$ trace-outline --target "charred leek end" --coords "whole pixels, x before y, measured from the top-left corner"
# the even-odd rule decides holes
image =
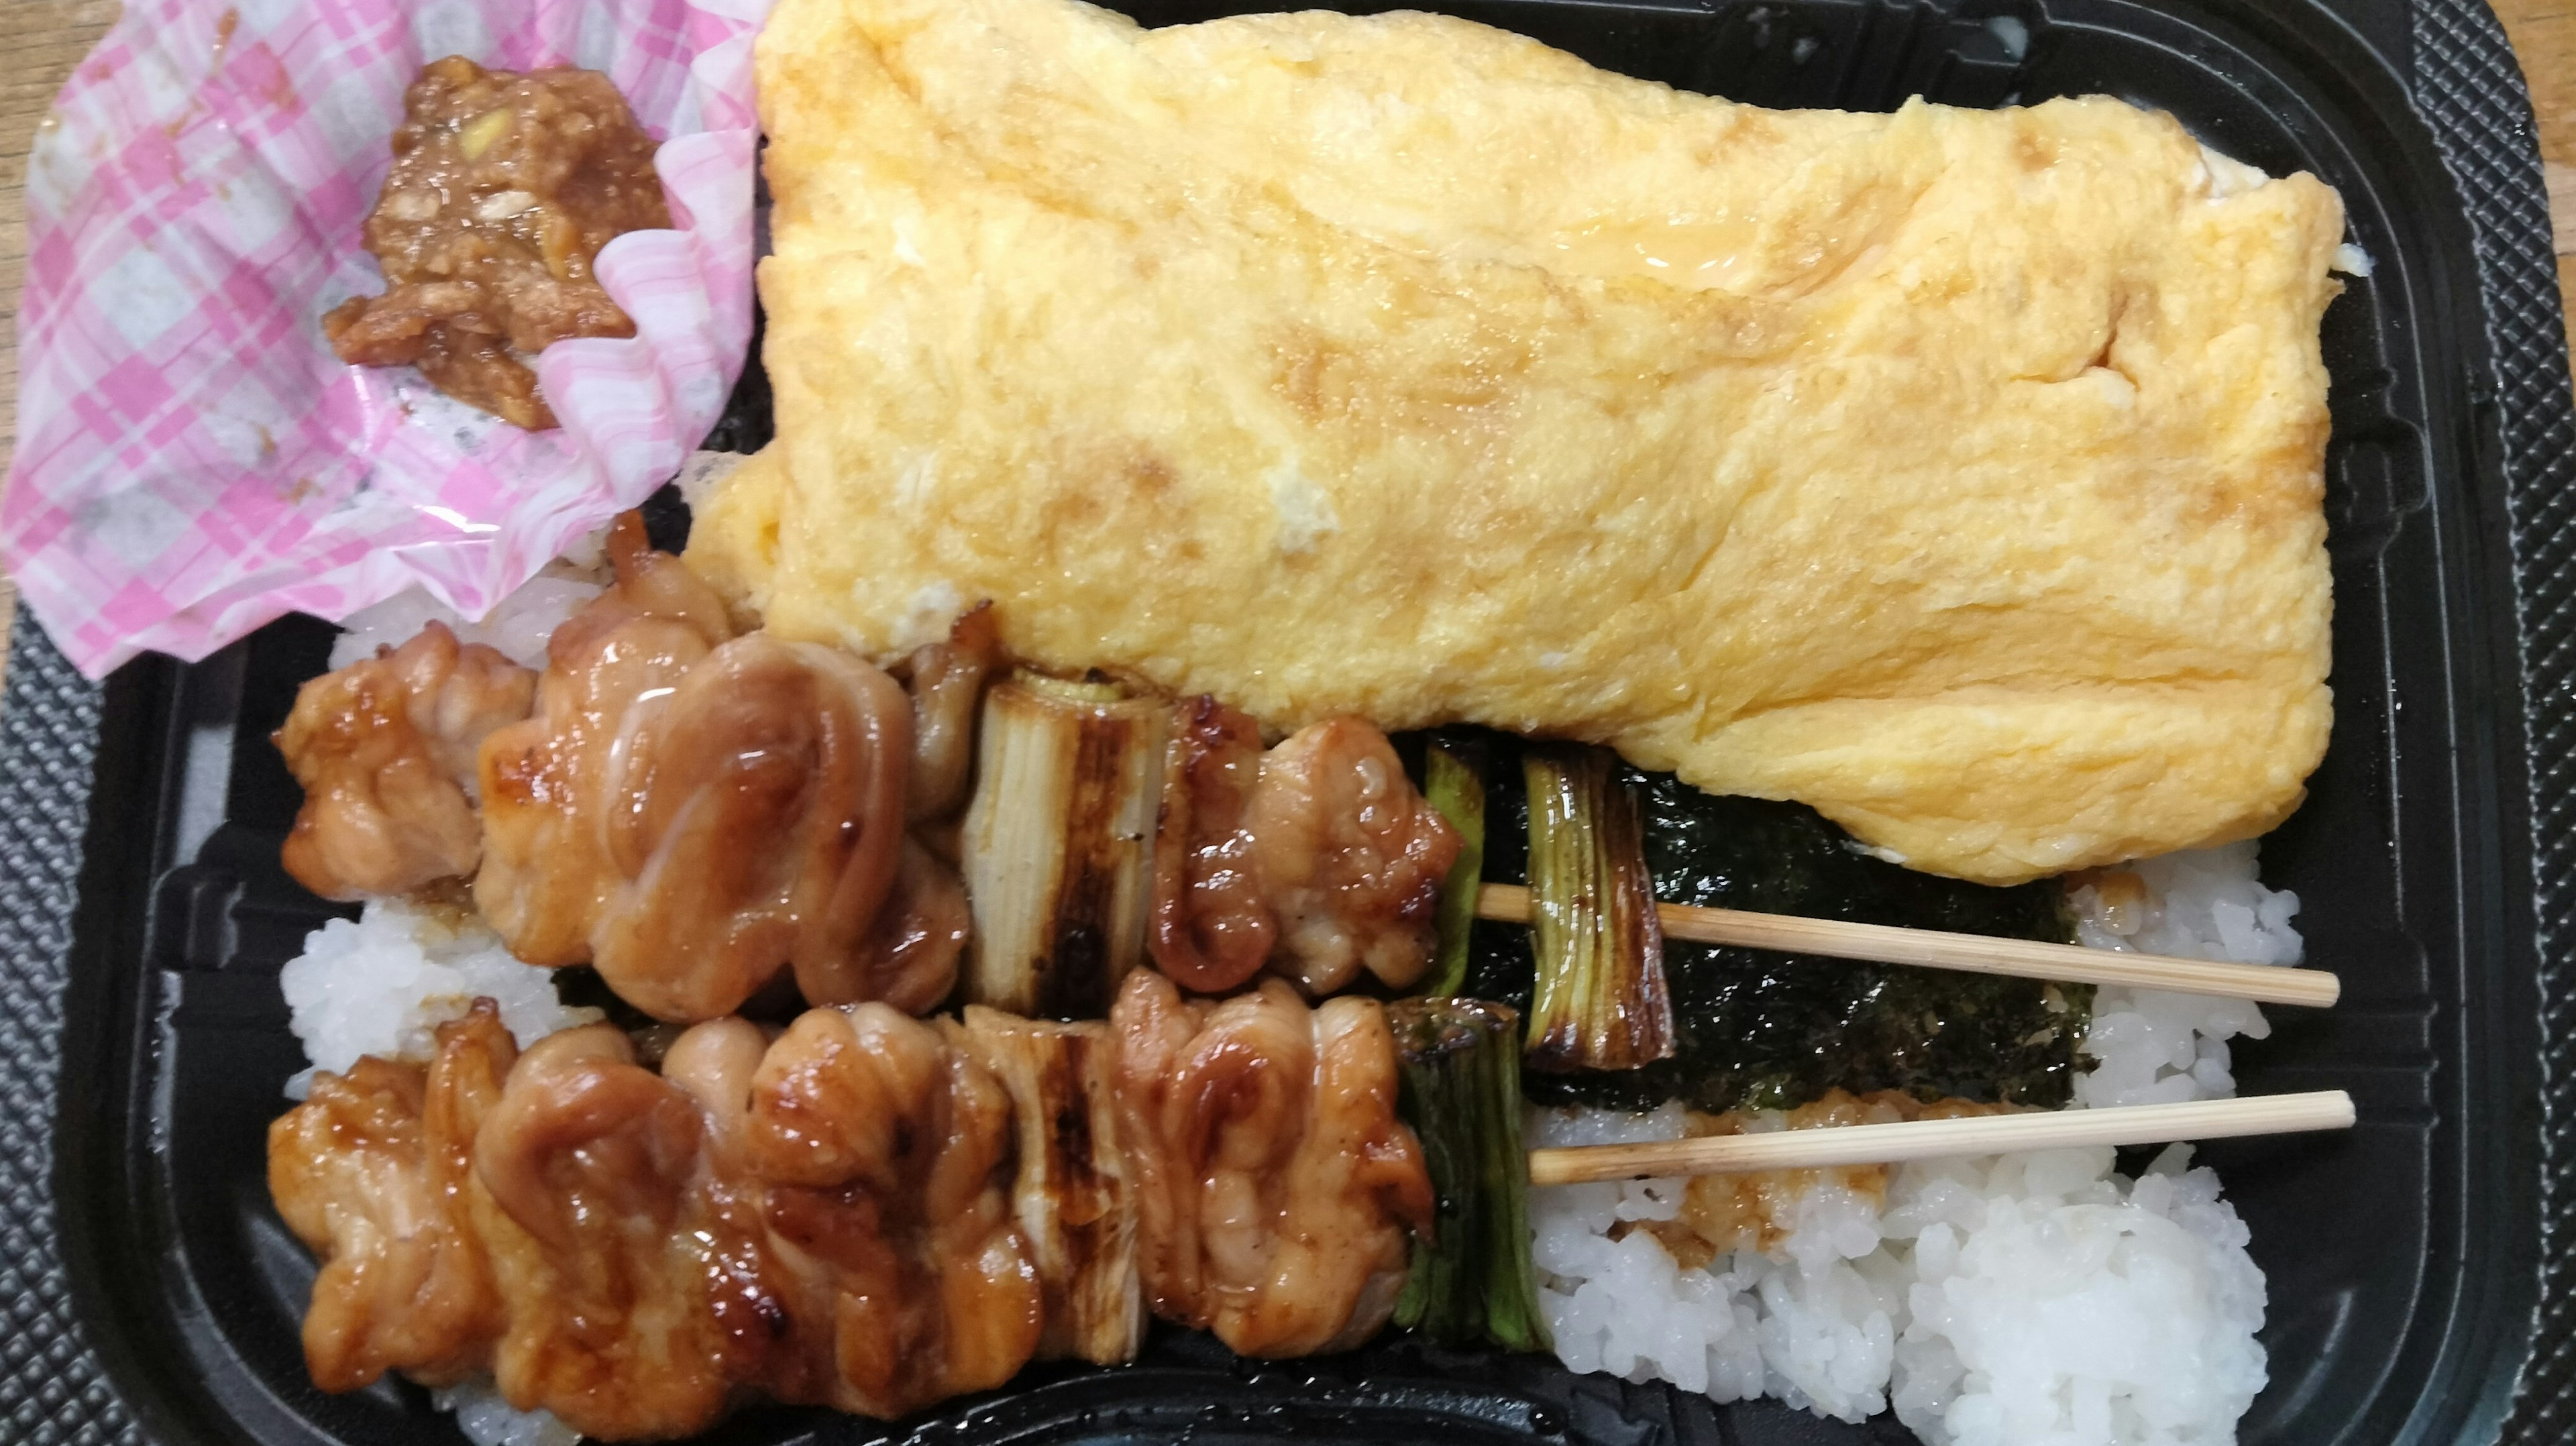
[[[1529,803],[1529,865],[1536,971],[1528,1050],[1529,1067],[1546,1071],[1630,1069],[1669,1056],[1674,1050],[1674,1026],[1652,884],[1643,856],[1642,821],[1636,796],[1617,775],[1615,756],[1603,748],[1549,745],[1529,748],[1523,756]]]
[[[1057,680],[1023,670],[990,690],[984,700],[976,786],[964,823],[961,868],[972,908],[975,935],[967,985],[968,1000],[1027,1016],[1103,1017],[1125,973],[1142,960],[1152,897],[1151,856],[1171,710],[1162,699],[1132,698],[1118,684]]]
[[[1426,798],[1459,835],[1463,845],[1441,886],[1437,915],[1437,956],[1423,993],[1434,998],[1452,997],[1463,987],[1469,966],[1471,937],[1483,871],[1485,814],[1481,751],[1474,744],[1432,740],[1426,748]]]
[[[1011,1098],[1019,1146],[1012,1205],[1044,1291],[1044,1330],[1036,1354],[1041,1359],[1076,1358],[1113,1365],[1134,1359],[1144,1320],[1136,1255],[1136,1221],[1110,1093],[1111,1046],[1108,1024],[1030,1020],[970,1005],[960,1025],[947,1026],[971,1054],[998,1078]]]
[[[1400,1000],[1388,1010],[1400,1064],[1400,1105],[1421,1143],[1436,1199],[1435,1234],[1417,1241],[1393,1319],[1443,1345],[1491,1344],[1519,1352],[1553,1349],[1531,1263],[1519,1069],[1518,1015],[1507,1006],[1466,999]]]

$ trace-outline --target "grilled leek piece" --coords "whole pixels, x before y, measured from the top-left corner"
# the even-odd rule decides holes
[[[1143,959],[1151,901],[1151,855],[1171,714],[1165,699],[1132,697],[1117,683],[1056,679],[1022,669],[987,692],[983,706],[976,785],[964,824],[961,863],[976,926],[966,994],[970,1001],[1029,1016],[1096,1018],[1105,1015],[1122,977]]]
[[[1135,1250],[1135,1219],[1109,1091],[1111,1047],[1106,1023],[1031,1020],[971,1005],[956,1031],[968,1052],[998,1078],[1013,1101],[1019,1156],[1012,1206],[1040,1278],[1046,1310],[1037,1356],[1116,1364],[1133,1359],[1140,1342],[1144,1317]]]
[[[1471,937],[1482,880],[1485,831],[1485,799],[1481,766],[1483,750],[1478,745],[1432,738],[1425,752],[1425,793],[1428,801],[1461,837],[1461,848],[1441,886],[1436,918],[1438,943],[1433,967],[1422,993],[1435,998],[1453,996],[1463,987],[1470,962]]]
[[[1436,1203],[1436,1230],[1415,1240],[1405,1285],[1393,1318],[1445,1346],[1489,1344],[1520,1352],[1553,1349],[1533,1273],[1527,1203],[1528,1175],[1522,1143],[1517,1012],[1507,1006],[1468,999],[1401,1000],[1388,1008],[1400,1066],[1400,1109],[1423,1147]]]
[[[1675,1031],[1652,881],[1643,856],[1642,820],[1637,797],[1619,776],[1616,757],[1608,749],[1575,745],[1535,745],[1522,755],[1529,802],[1529,866],[1536,972],[1526,1059],[1530,1068],[1550,1071],[1630,1069],[1672,1055]]]

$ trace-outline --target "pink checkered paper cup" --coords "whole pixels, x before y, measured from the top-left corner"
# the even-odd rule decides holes
[[[0,556],[51,638],[92,677],[147,648],[196,659],[290,610],[337,619],[416,584],[469,616],[478,616],[584,534],[667,481],[717,419],[743,362],[751,325],[752,206],[757,134],[750,47],[770,0],[132,0],[121,21],[75,73],[38,137],[27,184],[30,258],[20,321],[19,440],[0,507]],[[567,62],[607,73],[660,144],[656,160],[677,228],[622,235],[599,255],[597,276],[638,325],[636,338],[567,340],[544,351],[536,370],[562,427],[532,435],[433,392],[412,369],[350,368],[332,355],[318,320],[335,303],[384,288],[360,230],[386,175],[405,88],[425,62],[450,53],[506,70]]]

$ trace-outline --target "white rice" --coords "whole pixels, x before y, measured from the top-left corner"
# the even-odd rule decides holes
[[[306,938],[305,951],[282,968],[280,984],[291,1013],[291,1027],[312,1064],[288,1081],[289,1097],[304,1099],[316,1069],[344,1072],[366,1054],[417,1063],[430,1059],[437,1025],[463,1017],[477,996],[495,999],[503,1022],[522,1048],[557,1030],[597,1021],[601,1010],[562,1006],[550,970],[519,962],[483,922],[464,910],[427,909],[402,899],[370,901],[358,922],[334,919]]]
[[[573,1446],[583,1439],[580,1433],[546,1410],[519,1412],[508,1405],[490,1377],[478,1377],[453,1387],[436,1389],[430,1394],[435,1408],[453,1412],[460,1431],[476,1446]]]
[[[1558,1354],[1571,1369],[1669,1381],[1722,1402],[1763,1395],[1853,1423],[1889,1409],[1931,1445],[2198,1446],[2234,1440],[2234,1424],[2264,1383],[2262,1277],[2244,1250],[2247,1234],[2209,1169],[2186,1169],[2190,1147],[2175,1145],[2135,1182],[2114,1172],[2111,1148],[2076,1149],[1907,1165],[1891,1170],[1884,1205],[1836,1182],[1817,1185],[1798,1200],[1791,1232],[1773,1251],[1740,1250],[1687,1270],[1648,1232],[1610,1238],[1619,1221],[1676,1218],[1687,1182],[1672,1180],[1551,1187],[1533,1192],[1534,1258]],[[1681,1137],[1679,1110],[1636,1116],[1573,1109],[1533,1112],[1533,1143],[1549,1146]]]
[[[329,665],[333,670],[409,640],[431,621],[445,622],[463,642],[490,645],[524,667],[544,668],[547,643],[556,627],[598,595],[608,582],[600,560],[601,540],[595,535],[579,544],[572,555],[553,564],[503,599],[485,618],[470,621],[417,586],[348,616],[330,654]]]
[[[2264,1280],[2245,1249],[2247,1234],[2209,1169],[2188,1169],[2189,1146],[2174,1145],[2135,1182],[2114,1172],[2108,1147],[1906,1165],[1890,1171],[1883,1203],[1829,1172],[1795,1198],[1772,1249],[1740,1249],[1686,1269],[1645,1229],[1611,1238],[1624,1221],[1677,1219],[1688,1182],[1668,1180],[1554,1187],[1532,1191],[1534,1257],[1559,1355],[1571,1369],[1669,1381],[1722,1402],[1762,1395],[1854,1423],[1888,1409],[1932,1446],[2206,1446],[2235,1440],[2235,1424],[2264,1382]],[[2086,945],[2255,963],[2296,963],[2295,898],[2257,883],[2252,843],[2129,865],[2142,890],[2113,879],[2069,894]],[[2147,991],[2101,989],[2084,1049],[2097,1063],[2076,1085],[2079,1106],[2232,1095],[2227,1039],[2268,1032],[2253,1005]],[[1533,1110],[1532,1144],[1559,1145],[1680,1138],[1687,1116],[1671,1105],[1647,1116],[1583,1110]],[[1782,1128],[1778,1114],[1754,1117],[1749,1129]]]
[[[2251,841],[2137,862],[2123,868],[2143,885],[2143,899],[2111,898],[2112,890],[2090,884],[2069,891],[2079,942],[2089,947],[2265,965],[2294,965],[2301,959],[2302,943],[2292,921],[2300,905],[2294,893],[2266,889],[2256,878],[2257,846]],[[2229,1097],[2234,1093],[2228,1039],[2268,1037],[2269,1025],[2252,1002],[2137,989],[2098,989],[2084,1049],[2097,1063],[2075,1083],[2078,1105],[2111,1106]]]

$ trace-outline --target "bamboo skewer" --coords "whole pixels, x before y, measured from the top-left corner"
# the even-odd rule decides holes
[[[1665,936],[1674,939],[2002,976],[2145,988],[2307,1007],[2329,1007],[2340,997],[2340,978],[2323,970],[2201,961],[2034,941],[1664,903],[1656,907]],[[1480,918],[1523,923],[1530,921],[1530,891],[1518,885],[1484,884],[1476,911]]]
[[[2181,1103],[2071,1110],[1776,1131],[1648,1143],[1538,1149],[1527,1154],[1532,1185],[1875,1164],[2080,1146],[2161,1144],[2175,1141],[2346,1129],[2356,1120],[2350,1095],[2337,1090]]]

